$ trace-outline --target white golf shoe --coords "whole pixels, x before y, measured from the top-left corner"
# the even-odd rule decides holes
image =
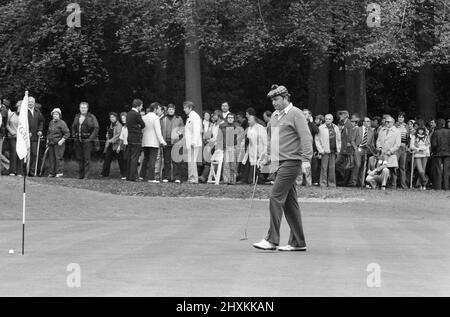
[[[306,245],[305,247],[294,247],[290,245],[285,245],[287,246],[278,247],[278,251],[306,251],[307,249]]]
[[[258,249],[265,250],[276,250],[276,245],[275,245],[264,239],[258,243],[253,244],[254,247]]]

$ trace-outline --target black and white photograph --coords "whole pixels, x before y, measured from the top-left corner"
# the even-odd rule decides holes
[[[168,312],[206,314],[225,312],[281,312],[280,300],[307,298],[449,297],[450,287],[450,0],[0,0],[0,297],[133,298],[173,299],[163,307]]]

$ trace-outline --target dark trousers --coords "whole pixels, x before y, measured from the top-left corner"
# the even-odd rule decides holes
[[[301,161],[282,161],[280,163],[270,197],[270,226],[266,240],[276,245],[279,245],[280,239],[280,228],[283,211],[291,230],[288,244],[294,247],[302,247],[306,246],[303,230],[300,210],[297,198],[296,185],[296,179],[301,171]]]
[[[9,159],[10,161],[9,174],[21,174],[23,169],[23,161],[19,160],[19,159],[16,152],[17,139],[15,138],[10,138],[9,141],[10,151],[10,155]]]
[[[79,178],[87,178],[89,175],[90,166],[90,162],[92,150],[93,145],[91,141],[81,140],[83,141],[77,140],[74,143],[76,157],[78,162],[79,168]]]
[[[136,180],[138,176],[137,170],[139,158],[141,153],[142,146],[138,143],[134,144],[128,144],[127,147],[126,151],[127,171],[127,180],[130,181],[136,181]]]
[[[57,145],[49,145],[48,149],[49,167],[49,174],[54,175],[63,173],[64,164],[64,160],[65,144],[61,146]]]
[[[140,173],[140,177],[144,179],[147,179],[147,172],[148,174],[148,179],[151,180],[155,180],[155,167],[157,159],[158,153],[159,148],[149,147],[145,147],[143,148],[144,152],[144,157]]]
[[[350,184],[352,186],[358,186],[365,185],[360,183],[364,183],[365,175],[364,167],[365,165],[367,169],[367,151],[363,148],[360,152],[359,149],[355,151],[354,158],[354,163]]]
[[[350,153],[339,153],[336,160],[336,166],[335,168],[337,183],[340,186],[347,186],[351,179],[351,177],[353,166],[348,162],[353,160],[353,154],[349,152]],[[351,168],[349,167],[347,166],[351,166]]]
[[[433,168],[433,185],[434,189],[439,190],[443,189],[448,191],[450,188],[450,156],[444,157],[438,157],[434,156],[432,160]]]
[[[321,159],[315,156],[314,155],[311,161],[311,169],[312,183],[314,184],[319,183],[320,179],[321,163]]]
[[[259,173],[260,173],[258,167],[255,172],[255,165],[251,165],[248,159],[246,163],[242,165],[239,172],[240,176],[240,181],[244,183],[251,184],[255,183],[254,182],[253,176],[255,175],[255,179],[257,177],[259,178],[258,182],[262,182],[263,180],[261,176],[258,177]]]
[[[37,151],[38,141],[36,140],[31,140],[30,143],[30,158],[29,173],[34,175],[35,174],[36,160],[38,160],[38,155]]]
[[[407,155],[406,146],[402,145],[397,152],[398,163],[399,167],[398,166],[398,171],[400,182],[400,186],[404,189],[408,188],[406,182],[406,173]]]
[[[163,148],[163,156],[164,164],[163,175],[163,179],[171,180],[172,182],[172,172],[173,174],[173,180],[181,180],[181,163],[178,163],[172,160],[172,154],[173,145],[168,145],[164,147]]]
[[[110,144],[107,149],[105,155],[105,157],[102,170],[102,176],[108,177],[110,173],[110,169],[113,158],[117,158],[118,163],[120,172],[121,173],[121,177],[126,177],[126,168],[125,161],[123,155],[123,150],[118,153],[114,150],[112,146]]]

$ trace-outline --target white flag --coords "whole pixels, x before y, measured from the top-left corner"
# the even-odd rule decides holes
[[[30,149],[30,138],[29,134],[28,115],[28,91],[26,91],[23,99],[21,105],[19,117],[19,122],[17,132],[17,139],[16,152],[20,160],[24,159],[27,155]]]

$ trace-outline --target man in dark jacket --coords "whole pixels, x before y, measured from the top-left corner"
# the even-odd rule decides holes
[[[184,124],[182,118],[175,114],[176,110],[175,105],[169,103],[167,113],[161,120],[161,127],[162,135],[167,144],[167,145],[163,147],[163,158],[164,163],[163,176],[163,182],[172,181],[171,176],[173,170],[173,178],[178,184],[181,180],[181,165],[180,161],[172,157],[172,150],[174,146],[176,146],[180,139],[183,134],[183,130]]]
[[[437,126],[431,138],[431,148],[433,155],[433,163],[434,167],[433,180],[434,189],[438,190],[442,190],[442,180],[443,182],[443,190],[450,190],[450,129],[445,129],[445,120],[440,118],[437,122]]]
[[[131,181],[135,182],[138,176],[137,171],[138,162],[142,147],[142,137],[143,135],[142,130],[145,126],[145,124],[140,113],[143,107],[143,102],[139,99],[134,99],[132,105],[132,109],[128,113],[126,117],[126,123],[128,131],[128,143],[126,155],[127,167],[127,181]]]
[[[346,109],[338,112],[340,118],[341,136],[341,150],[338,156],[336,163],[336,173],[338,185],[342,186],[346,186],[350,182],[352,169],[353,167],[351,162],[353,158],[354,150],[351,144],[351,140],[352,140],[355,127],[349,117],[349,113]],[[357,121],[356,118],[352,121]]]
[[[79,107],[81,112],[76,116],[72,124],[72,135],[75,139],[74,143],[75,151],[79,167],[79,179],[87,179],[89,175],[90,160],[93,147],[94,147],[94,142],[98,140],[99,125],[96,117],[92,113],[88,112],[89,108],[89,104],[86,102],[81,102]]]
[[[39,165],[39,157],[37,149],[38,145],[43,134],[44,118],[42,114],[35,106],[36,105],[35,98],[29,96],[28,105],[28,119],[30,138],[30,165],[29,176],[35,176],[37,171],[35,171],[36,163],[36,159]]]

